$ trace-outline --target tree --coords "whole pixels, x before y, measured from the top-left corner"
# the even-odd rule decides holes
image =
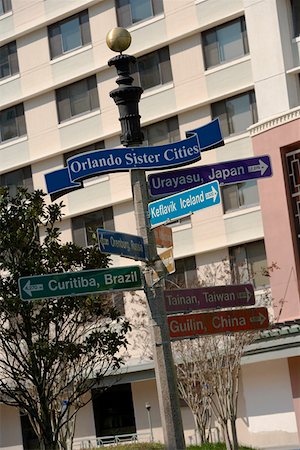
[[[61,244],[59,231],[55,224],[62,218],[62,203],[47,205],[41,191],[29,193],[24,189],[20,189],[14,198],[10,198],[7,188],[1,188],[0,197],[0,400],[6,404],[17,407],[28,416],[39,441],[41,449],[51,450],[71,448],[74,431],[76,412],[90,400],[89,391],[95,382],[100,382],[106,373],[110,373],[119,368],[123,361],[120,351],[126,347],[127,341],[126,334],[129,328],[128,322],[112,307],[108,295],[94,295],[75,297],[53,298],[47,300],[23,301],[19,298],[18,279],[23,276],[37,275],[107,267],[109,259],[100,253],[96,245],[88,248],[81,248],[71,243]],[[39,239],[40,230],[44,235],[43,240]]]

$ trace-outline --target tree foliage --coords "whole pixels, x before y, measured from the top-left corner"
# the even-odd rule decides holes
[[[1,188],[0,195],[0,393],[0,401],[18,408],[29,416],[30,421],[39,439],[40,447],[49,450],[70,447],[73,438],[75,417],[78,410],[90,400],[88,393],[93,384],[100,381],[106,373],[119,368],[123,361],[119,351],[127,345],[126,334],[129,328],[128,322],[118,314],[111,304],[109,297],[104,295],[96,295],[60,298],[35,301],[22,301],[19,296],[18,281],[20,277],[108,267],[109,259],[100,253],[96,245],[88,248],[81,248],[72,243],[61,244],[59,228],[55,225],[62,219],[62,204],[46,205],[45,196],[40,190],[30,193],[21,188],[14,198],[10,198],[7,188]],[[42,231],[44,239],[39,239]]]

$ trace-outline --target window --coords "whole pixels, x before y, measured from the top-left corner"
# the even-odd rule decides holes
[[[299,36],[300,34],[300,5],[299,0],[291,0],[292,12],[293,18],[294,32],[294,36]]]
[[[26,187],[29,192],[33,192],[33,186],[31,169],[30,165],[25,167],[0,175],[0,186],[7,186],[9,189],[9,193],[12,198],[16,195],[18,187]]]
[[[159,14],[163,13],[163,0],[116,0],[116,8],[118,21],[118,25],[122,27],[129,27],[136,23],[150,18]]]
[[[49,42],[51,59],[52,59],[88,44],[91,42],[90,28],[89,23],[88,11],[86,9],[85,11],[54,24],[48,27]]]
[[[0,79],[4,78],[9,77],[19,72],[18,60],[17,55],[17,50],[16,43],[15,41],[0,47]]]
[[[169,274],[166,279],[168,288],[172,289],[179,286],[181,288],[190,288],[198,286],[197,279],[196,261],[194,256],[185,258],[176,260],[175,263],[175,271],[173,274]]]
[[[99,108],[99,100],[97,86],[96,76],[92,76],[90,77],[59,89],[56,92],[56,97],[58,113],[59,123],[74,117],[87,113]]]
[[[144,145],[161,145],[165,144],[179,141],[180,139],[178,120],[177,116],[173,117],[143,128],[142,130],[144,134]]]
[[[20,104],[1,111],[0,114],[0,122],[1,126],[0,135],[0,143],[8,140],[26,135],[26,128],[24,112],[23,104]]]
[[[97,211],[73,218],[72,219],[72,229],[73,239],[74,243],[80,246],[85,247],[94,244],[93,236],[96,232],[97,228],[103,228],[111,230],[114,230],[113,207],[109,207],[102,210]]]
[[[245,20],[244,17],[242,17],[204,32],[202,36],[203,40],[204,57],[206,69],[241,57],[250,52],[249,51]]]
[[[222,186],[222,194],[224,213],[229,212],[240,209],[259,204],[259,196],[258,192],[257,183],[255,180],[251,180],[240,183]]]
[[[213,119],[219,117],[223,137],[229,136],[235,134],[245,132],[247,128],[258,121],[257,115],[256,102],[254,91],[251,91],[246,93],[229,98],[218,102],[211,105]]]
[[[232,277],[232,283],[239,284],[252,283],[256,289],[269,285],[269,278],[264,273],[267,267],[267,263],[264,242],[262,241],[257,241],[230,248],[229,248]]]
[[[172,75],[169,51],[168,46],[141,57],[137,59],[136,63],[133,66],[132,75],[135,79],[135,83],[141,86],[144,90],[160,85],[165,84],[172,81]]]
[[[0,15],[6,14],[8,12],[12,10],[11,1],[12,0],[0,0]]]

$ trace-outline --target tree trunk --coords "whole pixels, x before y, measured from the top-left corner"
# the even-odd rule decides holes
[[[233,450],[233,449],[229,434],[227,423],[222,421],[221,425],[223,434],[225,441],[226,446],[226,450]]]
[[[238,440],[237,436],[236,421],[235,419],[231,419],[230,421],[232,436],[232,442],[233,450],[239,450]]]

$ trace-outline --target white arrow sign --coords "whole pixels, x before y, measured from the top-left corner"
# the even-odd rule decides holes
[[[24,292],[31,297],[32,297],[32,292],[43,291],[44,289],[44,288],[43,284],[39,284],[33,285],[30,284],[30,280],[28,280],[28,281],[23,288]]]
[[[257,165],[249,166],[248,168],[248,172],[260,172],[261,175],[263,175],[269,167],[263,160],[259,159],[259,164]]]
[[[250,322],[254,323],[257,322],[261,325],[265,322],[266,318],[262,313],[259,313],[258,316],[254,316],[250,317]]]

